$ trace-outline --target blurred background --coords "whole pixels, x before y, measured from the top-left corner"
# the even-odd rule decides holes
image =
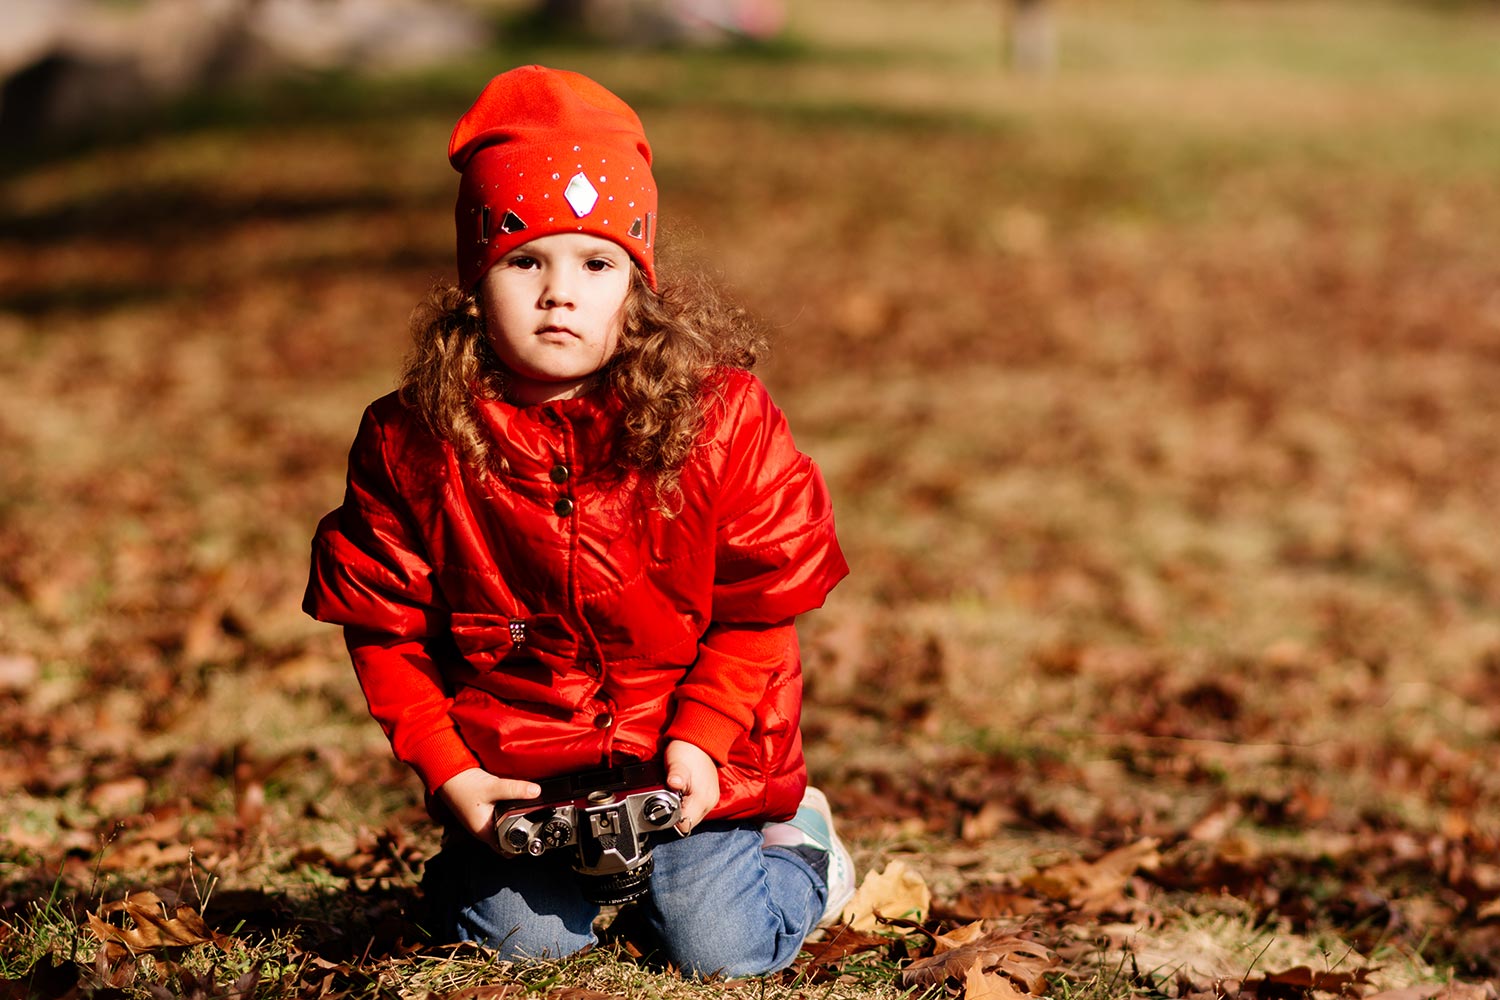
[[[591,74],[638,108],[656,149],[665,238],[675,257],[711,270],[775,335],[764,377],[832,486],[853,576],[806,622],[809,755],[865,865],[911,856],[940,890],[1027,869],[1043,850],[1103,850],[1149,836],[1168,846],[1159,889],[1237,896],[1250,924],[1330,929],[1359,945],[1410,941],[1420,959],[1490,978],[1500,972],[1496,870],[1452,860],[1493,856],[1500,805],[1500,533],[1500,5],[1492,0],[454,0],[8,0],[0,14],[0,826],[0,901],[12,912],[61,870],[81,888],[91,865],[135,880],[196,858],[228,883],[302,885],[296,847],[347,858],[361,831],[418,822],[419,792],[366,716],[337,634],[298,612],[312,527],[341,497],[344,459],[364,404],[395,386],[414,303],[452,268],[450,126],[494,72],[533,61]]]

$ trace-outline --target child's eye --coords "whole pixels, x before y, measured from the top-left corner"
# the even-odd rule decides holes
[[[603,272],[613,267],[613,262],[603,258],[596,258],[586,261],[584,266],[589,270],[595,272]]]
[[[523,255],[507,259],[507,266],[525,269],[529,269],[538,266],[538,261],[533,257]]]

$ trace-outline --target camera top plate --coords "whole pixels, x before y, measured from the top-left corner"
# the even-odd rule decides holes
[[[584,806],[589,804],[589,796],[598,792],[617,793],[665,786],[665,768],[659,760],[631,762],[587,772],[568,774],[540,780],[541,794],[533,799],[515,800],[497,804],[497,812],[570,804]]]

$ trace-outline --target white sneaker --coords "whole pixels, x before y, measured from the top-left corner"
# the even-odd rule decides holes
[[[827,882],[828,900],[817,927],[827,926],[837,920],[856,890],[854,865],[850,855],[834,829],[830,808],[825,795],[817,788],[809,785],[804,794],[796,814],[791,821],[767,824],[761,832],[767,846],[799,847],[807,846],[826,852],[828,856]]]

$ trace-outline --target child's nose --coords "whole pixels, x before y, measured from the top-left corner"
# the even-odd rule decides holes
[[[566,307],[573,305],[573,290],[569,281],[561,274],[554,272],[549,277],[543,288],[541,303],[544,308]]]

